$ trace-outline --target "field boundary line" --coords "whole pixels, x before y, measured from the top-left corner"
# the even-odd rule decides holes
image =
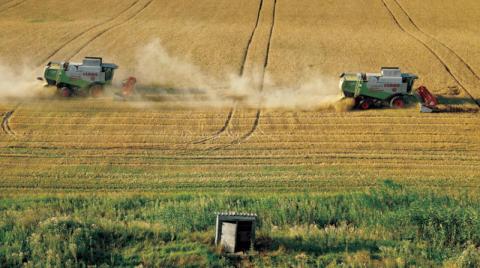
[[[404,32],[416,40],[421,44],[429,51],[430,51],[437,60],[441,63],[448,73],[454,80],[464,91],[474,102],[480,108],[480,101],[476,99],[466,87],[460,80],[459,78],[452,73],[452,69],[442,58],[435,50],[419,37],[413,33],[406,29],[406,27],[402,26],[398,19],[395,15],[393,10],[387,4],[386,0],[381,0],[386,8],[388,12],[395,22],[398,27]],[[420,33],[421,31],[415,24],[412,24]],[[413,22],[411,18],[405,13],[406,17]],[[401,8],[401,6],[398,7]],[[397,2],[394,0],[393,1]]]
[[[147,0],[146,4],[145,4],[137,11],[125,20],[103,30],[98,33],[92,38],[90,39],[79,48],[75,50],[73,55],[68,58],[68,60],[69,60],[74,57],[90,44],[95,40],[103,35],[108,32],[116,28],[125,24],[136,17],[148,7],[154,0]]]
[[[110,22],[114,20],[129,10],[141,0],[137,0],[132,3],[132,4],[122,11],[114,16],[113,16],[106,20],[96,24],[82,31],[64,43],[59,47],[56,49],[46,57],[39,62],[38,65],[42,65],[51,58],[63,48],[67,45],[79,38],[79,37],[92,30],[106,23]]]

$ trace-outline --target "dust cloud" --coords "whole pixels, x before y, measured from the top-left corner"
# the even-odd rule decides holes
[[[179,98],[190,100],[188,103],[195,105],[195,96],[202,99],[202,105],[206,102],[213,106],[227,106],[235,102],[248,106],[267,108],[290,109],[302,109],[311,110],[326,107],[331,107],[343,97],[338,88],[338,80],[318,76],[300,85],[296,88],[278,86],[268,75],[263,75],[263,68],[254,68],[242,76],[226,73],[219,79],[202,72],[201,68],[191,63],[170,55],[162,45],[160,40],[156,39],[139,49],[136,55],[136,67],[134,72],[141,86],[178,89],[183,92],[193,93],[188,89],[196,89],[197,94],[178,95]]]
[[[36,96],[42,92],[44,83],[40,81],[36,80],[36,78],[41,71],[35,68],[28,67],[33,66],[26,63],[21,64],[20,66],[16,65],[12,66],[12,65],[5,64],[0,59],[0,100],[9,99],[13,99],[30,98]]]
[[[137,88],[141,93],[142,87],[152,90],[156,99],[180,100],[182,105],[201,106],[208,105],[218,107],[230,106],[235,103],[253,108],[292,109],[312,110],[330,107],[337,109],[339,101],[343,96],[338,89],[337,80],[319,76],[308,81],[295,88],[278,86],[268,74],[263,75],[263,66],[249,69],[241,76],[237,74],[226,73],[218,77],[211,76],[203,72],[200,67],[172,55],[163,47],[160,40],[156,39],[139,48],[135,56],[136,63],[133,70],[133,74],[139,82]],[[0,58],[0,99],[17,98],[30,98],[54,94],[42,86],[46,83],[35,79],[44,72],[39,68],[29,68],[36,65],[24,63],[19,66],[12,66],[2,63]],[[148,100],[141,97],[142,101]]]

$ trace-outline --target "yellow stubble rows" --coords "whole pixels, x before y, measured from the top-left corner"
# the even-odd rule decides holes
[[[174,108],[176,104],[154,104],[148,108],[132,107],[129,103],[92,100],[80,100],[67,103],[60,101],[40,101],[18,108],[10,120],[10,127],[15,130],[16,136],[4,134],[0,135],[2,174],[2,187],[37,187],[65,189],[90,188],[124,188],[179,189],[193,190],[198,188],[231,189],[243,188],[245,184],[257,186],[261,189],[307,188],[313,190],[355,189],[375,184],[384,179],[395,179],[410,185],[422,187],[475,187],[479,173],[476,167],[480,162],[479,118],[474,114],[419,114],[416,109],[337,113],[330,111],[287,111],[269,110],[264,112],[257,129],[251,137],[240,143],[229,144],[251,128],[255,110],[244,109],[232,119],[228,131],[206,142],[196,142],[215,134],[223,126],[226,109],[209,108],[197,109]]]

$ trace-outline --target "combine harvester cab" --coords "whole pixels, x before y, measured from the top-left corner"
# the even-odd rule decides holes
[[[66,97],[75,95],[84,96],[89,96],[97,97],[101,95],[106,85],[110,85],[113,79],[114,73],[118,66],[110,63],[103,63],[102,58],[96,57],[85,57],[82,63],[58,62],[50,62],[45,66],[44,76],[45,80],[49,86],[56,86],[62,95]]]
[[[407,73],[401,73],[400,69],[396,67],[382,67],[380,73],[343,73],[340,77],[340,88],[346,97],[350,97],[355,99],[356,107],[365,110],[374,107],[383,107],[388,106],[394,108],[403,108],[406,104],[406,97],[411,95],[414,82],[418,77],[415,75]]]

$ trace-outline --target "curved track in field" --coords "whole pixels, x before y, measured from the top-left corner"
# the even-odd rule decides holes
[[[476,95],[468,85],[466,80],[470,81],[475,80],[479,81],[480,79],[478,75],[473,70],[457,53],[438,40],[427,34],[416,25],[413,20],[402,6],[395,0],[382,0],[383,4],[396,24],[402,31],[410,36],[426,48],[444,67],[448,73],[453,79],[476,104],[480,107],[480,92]],[[462,77],[457,74],[454,67],[464,69],[462,73],[467,73],[469,77]],[[401,19],[402,15],[407,22],[404,24],[401,23]],[[394,10],[393,6],[397,6],[397,11]],[[431,44],[427,41],[423,39],[430,39]],[[441,48],[446,51],[442,53]]]
[[[467,68],[476,79],[480,81],[480,75],[476,73],[472,67],[467,63],[465,59],[464,59],[450,47],[448,45],[436,38],[432,35],[426,32],[415,23],[412,18],[404,7],[397,1],[399,0],[394,0],[395,2],[402,10],[408,18],[411,23],[421,32],[433,40],[434,40],[439,43],[439,44],[445,48],[456,57],[457,57],[460,62]]]
[[[72,50],[64,52],[68,55],[64,60],[69,60],[75,56],[86,47],[95,40],[104,34],[115,28],[120,26],[128,22],[137,16],[149,6],[154,0],[137,0],[127,8],[123,10],[115,16],[107,20],[92,26],[79,33],[64,43],[56,49],[41,61],[39,65],[43,64],[47,61],[61,52],[68,49],[67,46],[76,42],[80,42],[79,40],[83,37],[88,37],[87,40],[78,47]],[[126,16],[125,18],[121,18],[122,16]],[[93,35],[89,37],[89,35]]]
[[[142,12],[149,7],[154,0],[147,0],[141,3],[137,2],[136,4],[138,3],[140,7],[140,9],[136,11],[124,20],[113,25],[97,33],[90,39],[79,48],[75,50],[74,49],[73,55],[70,56],[69,59],[73,58],[92,42],[106,33],[114,29],[127,23],[136,17]]]
[[[267,66],[268,66],[269,54],[271,47],[271,41],[275,25],[275,21],[276,9],[277,0],[272,0],[273,2],[271,20],[269,28],[268,37],[268,41],[266,46],[265,55],[263,59],[263,67],[260,86],[259,90],[260,94],[263,91],[265,74]],[[249,139],[255,132],[258,128],[260,121],[262,111],[260,107],[257,109],[254,121],[250,130],[246,133],[240,137],[231,141],[230,143],[210,148],[209,150],[213,150],[214,151],[224,149],[229,147],[233,145],[239,144]],[[258,105],[261,106],[261,103]],[[260,11],[259,14],[260,16]]]
[[[193,141],[192,144],[201,144],[211,140],[213,140],[217,138],[223,133],[224,133],[230,124],[230,123],[235,112],[235,106],[231,108],[223,125],[219,130],[212,135],[208,137]]]
[[[1,127],[4,133],[8,135],[15,135],[15,133],[11,128],[9,125],[9,120],[11,116],[12,116],[15,111],[15,109],[10,111],[9,111],[4,114],[3,114],[2,118]]]
[[[0,13],[6,11],[10,9],[18,6],[23,3],[27,1],[28,0],[22,0],[17,2],[12,5],[7,5],[10,3],[15,2],[15,0],[11,0],[13,1],[9,1],[5,3],[1,6],[0,7]],[[5,6],[7,7],[4,7]]]
[[[138,3],[139,0],[137,0],[134,2],[128,7],[116,15],[106,20],[96,24],[82,31],[65,42],[47,56],[40,61],[39,61],[38,65],[42,65],[54,56],[63,48],[69,44],[77,40],[78,38],[92,30],[104,24],[112,21],[116,19],[123,14],[129,11],[134,5]]]
[[[240,76],[243,76],[247,59],[253,39],[258,28],[260,17],[262,11],[264,0],[260,0],[256,20],[254,26],[250,35],[246,46],[244,50],[244,53],[242,58],[242,62],[239,73]],[[225,122],[221,128],[215,133],[208,137],[193,141],[192,144],[201,144],[219,138],[229,127],[233,116],[236,110],[237,103],[235,102],[233,106],[227,115]]]
[[[241,75],[239,76],[243,76],[244,72],[245,65],[247,61],[247,57],[253,40],[253,38],[257,30],[259,22],[264,0],[260,0],[255,24],[250,36],[246,47],[244,51],[243,60],[242,58],[242,63],[239,74]]]

